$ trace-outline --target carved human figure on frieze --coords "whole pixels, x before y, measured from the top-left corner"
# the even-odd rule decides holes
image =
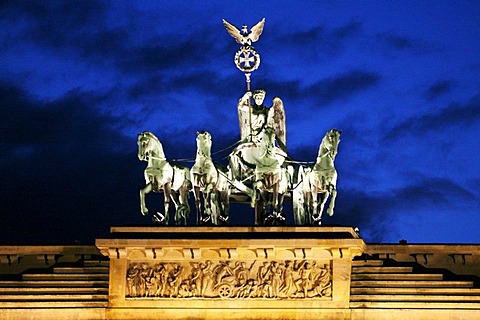
[[[321,297],[325,296],[327,297],[331,296],[332,289],[331,274],[330,266],[326,263],[323,268],[321,270],[316,279],[316,284],[315,289],[319,296]]]
[[[203,275],[203,271],[198,262],[193,262],[192,265],[191,273],[190,278],[191,283],[195,285],[195,296],[201,294],[202,292]]]
[[[142,284],[138,282],[140,279],[140,269],[138,265],[134,265],[134,266],[127,270],[127,280],[128,296],[132,297],[136,297],[140,295],[141,288],[138,287]]]
[[[182,266],[178,264],[174,264],[169,276],[169,284],[171,288],[170,298],[175,297],[177,297],[179,293],[179,289],[182,282],[182,274],[184,270]]]
[[[213,283],[214,283],[213,279],[214,275],[213,271],[215,267],[211,261],[207,260],[206,262],[201,264],[201,268],[203,275],[202,281],[201,296],[205,297],[207,292],[213,287]]]
[[[281,287],[280,288],[280,295],[289,298],[291,297],[294,291],[295,285],[294,275],[295,271],[293,269],[293,262],[291,261],[286,261],[283,273],[283,278],[284,280]]]

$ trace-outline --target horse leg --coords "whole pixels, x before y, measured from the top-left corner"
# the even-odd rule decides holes
[[[283,216],[281,214],[281,210],[279,189],[279,181],[275,181],[277,182],[273,184],[272,198],[273,214],[275,220],[279,219],[280,220],[284,221],[285,220]]]
[[[277,210],[276,209],[277,214],[276,218],[282,225],[285,221],[285,217],[283,215],[283,206],[284,194],[280,194],[278,195]]]
[[[335,188],[332,184],[331,193],[331,197],[329,207],[327,210],[327,214],[330,216],[333,216],[334,212],[335,201],[337,193]]]
[[[146,216],[149,212],[146,206],[145,201],[145,196],[146,194],[151,192],[153,188],[152,185],[152,183],[148,183],[143,189],[140,189],[140,210],[142,214],[142,215]]]
[[[274,205],[275,203],[273,192],[269,192],[265,190],[264,190],[260,192],[260,196],[262,203],[262,208],[263,224],[274,224],[276,220],[275,209]]]
[[[321,220],[324,208],[328,198],[329,194],[328,190],[324,192],[320,193],[320,203],[318,212],[318,216],[317,220],[319,225],[321,224]]]
[[[212,214],[212,201],[214,190],[212,183],[208,183],[205,188],[203,192],[204,196],[204,205],[205,215],[211,216]]]
[[[195,203],[196,211],[196,224],[199,225],[201,220],[201,208],[200,191],[200,187],[198,186],[194,186],[193,190],[194,192]]]
[[[184,183],[184,184],[179,190],[179,198],[180,206],[182,209],[182,215],[184,219],[184,225],[187,225],[187,221],[189,217],[190,213],[190,208],[188,202],[188,183]]]
[[[179,201],[178,196],[176,192],[172,190],[170,196],[171,199],[175,207],[175,211],[174,220],[175,224],[178,225],[181,223],[181,209],[179,206]]]
[[[314,222],[318,222],[320,225],[321,213],[321,209],[319,213],[318,210],[318,195],[319,189],[317,186],[313,185],[312,187],[311,194],[312,200],[312,215],[311,215]]]
[[[257,200],[258,194],[258,186],[262,183],[259,181],[255,181],[252,186],[252,193],[251,200],[250,204],[253,209],[254,207],[255,209]]]
[[[219,200],[218,193],[219,192],[215,189],[211,191],[210,196],[210,205],[211,209],[212,223],[215,225],[219,225],[220,205]]]
[[[311,225],[312,215],[313,214],[311,208],[311,200],[312,194],[311,196],[311,191],[305,191],[304,196],[304,201],[305,219],[305,224],[307,225]]]
[[[306,223],[306,214],[307,214],[305,210],[304,201],[303,195],[299,194],[298,195],[298,190],[294,189],[292,193],[293,193],[292,198],[293,208],[294,220],[294,224],[298,226],[299,225],[305,225]]]
[[[202,193],[203,197],[204,207],[203,222],[205,223],[211,220],[213,224],[214,223],[213,221],[214,217],[212,213],[212,198],[214,198],[213,194],[214,192],[214,188],[212,183],[210,180],[206,180],[204,189]]]
[[[254,224],[257,225],[263,225],[264,223],[263,219],[262,219],[264,211],[264,201],[260,198],[256,200],[255,205],[255,211]]]
[[[229,207],[230,209],[229,200],[228,191],[220,191],[219,194],[219,199],[221,207],[221,213],[220,220],[224,223],[228,223],[229,215]]]
[[[259,191],[263,188],[264,185],[262,181],[258,180],[253,183],[252,187],[253,191],[253,192],[251,200],[251,207],[256,209],[255,210],[255,225],[261,225],[265,224],[264,221],[263,217],[265,212],[265,207],[268,202],[267,201],[264,197],[264,196],[263,192]]]
[[[172,193],[171,185],[170,183],[166,183],[163,187],[164,193],[164,200],[165,220],[165,224],[168,225],[169,221],[169,210],[170,200]]]

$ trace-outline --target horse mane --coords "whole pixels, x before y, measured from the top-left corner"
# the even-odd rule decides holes
[[[159,144],[160,143],[159,139],[151,132],[147,131],[145,131],[141,133],[143,134],[141,135],[147,136],[152,139],[156,140]]]
[[[334,133],[337,137],[338,139],[342,132],[340,129],[340,131],[336,129],[332,129],[328,131],[327,132],[322,139],[319,149],[317,158],[317,162],[320,161],[318,160],[324,156],[329,150],[329,149],[325,146],[329,144],[328,138],[330,133]],[[338,147],[338,142],[340,141],[337,141],[337,145]]]
[[[148,131],[145,131],[141,134],[148,137],[149,138],[153,140],[157,143],[158,147],[159,156],[165,158],[165,155],[163,150],[163,146],[159,139],[152,133]]]
[[[326,146],[328,143],[327,138],[328,140],[328,136],[331,130],[329,130],[324,136],[322,139],[318,152],[317,158],[317,162],[319,161],[319,157],[320,159],[328,150]]]

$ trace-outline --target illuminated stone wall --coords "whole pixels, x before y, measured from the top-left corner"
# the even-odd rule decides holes
[[[158,227],[147,231],[136,228],[113,228],[111,239],[97,239],[97,245],[102,252],[110,257],[110,287],[109,314],[115,318],[127,318],[130,313],[145,314],[146,310],[161,309],[162,313],[172,318],[181,318],[202,311],[200,318],[222,319],[226,317],[243,318],[264,313],[280,315],[284,318],[311,319],[313,314],[331,314],[334,319],[349,318],[350,278],[352,259],[364,251],[365,245],[350,228],[327,228],[323,229],[306,227],[254,227],[204,228]],[[237,310],[232,314],[228,314],[231,309]]]
[[[479,281],[480,245],[434,244],[364,244],[350,228],[336,228],[323,226],[314,228],[299,227],[220,228],[216,227],[112,228],[110,239],[97,239],[97,246],[0,246],[0,274],[4,281],[0,281],[0,318],[8,320],[25,319],[298,319],[347,319],[351,320],[394,319],[480,319],[480,296]],[[80,289],[77,283],[92,282]]]

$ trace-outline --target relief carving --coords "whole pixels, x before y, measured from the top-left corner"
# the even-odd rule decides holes
[[[326,264],[308,260],[288,261],[215,261],[207,260],[203,262],[176,262],[144,263],[130,263],[127,272],[127,288],[126,297],[131,298],[230,298],[247,299],[252,298],[275,299],[283,299],[287,298],[296,299],[313,298],[332,299],[332,271],[329,263]]]

